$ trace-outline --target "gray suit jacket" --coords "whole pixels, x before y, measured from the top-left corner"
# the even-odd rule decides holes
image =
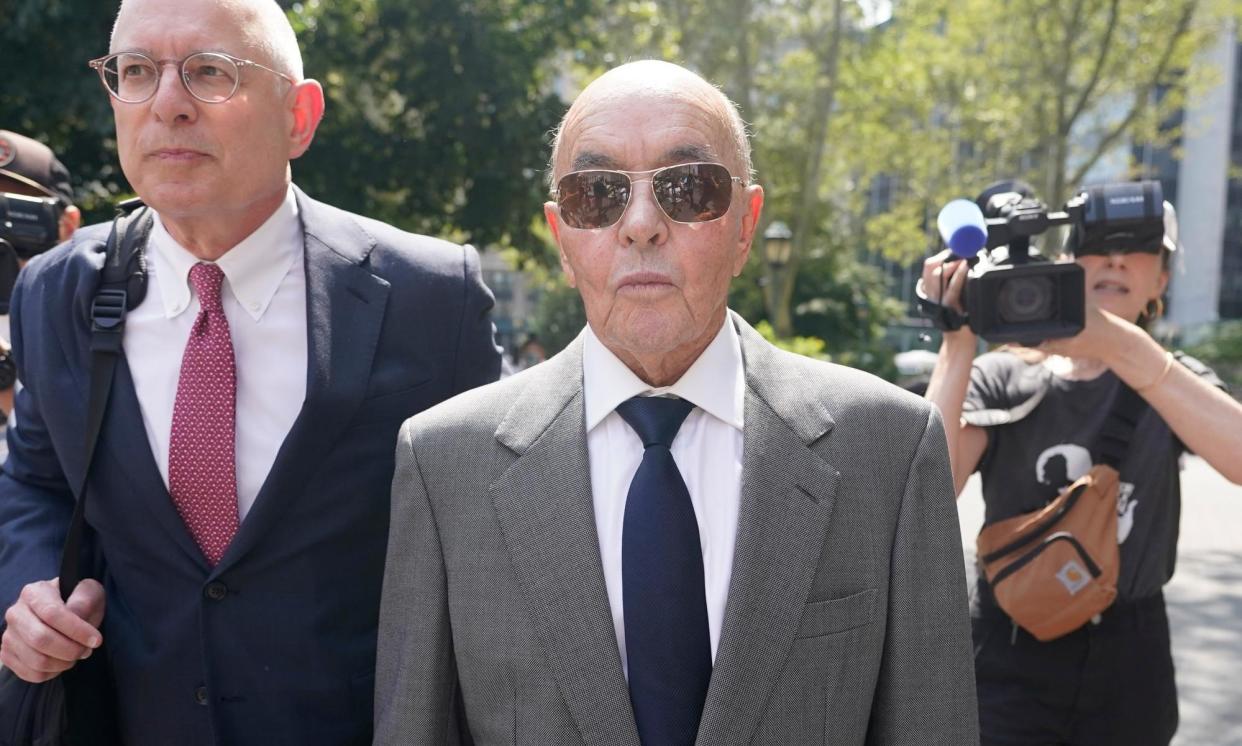
[[[734,314],[741,339],[746,379],[743,480],[735,559],[722,633],[697,740],[697,744],[974,744],[978,739],[972,656],[960,536],[942,424],[933,406],[867,374],[779,351]],[[580,744],[639,746],[609,609],[594,522],[582,393],[581,337],[552,360],[501,382],[468,392],[407,421],[399,440],[379,635],[376,701],[376,744]]]

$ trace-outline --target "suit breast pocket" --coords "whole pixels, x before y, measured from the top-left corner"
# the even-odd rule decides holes
[[[429,394],[429,384],[435,379],[428,377],[409,387],[393,392],[370,397],[362,401],[350,421],[350,426],[356,426],[395,421],[399,423],[428,406],[428,402],[424,401]]]
[[[878,589],[869,589],[843,597],[806,603],[798,632],[797,638],[812,638],[842,632],[869,624],[873,620],[878,593]]]

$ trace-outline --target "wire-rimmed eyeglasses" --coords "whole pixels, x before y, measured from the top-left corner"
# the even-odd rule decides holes
[[[290,76],[256,62],[239,58],[220,52],[198,52],[180,60],[157,60],[138,52],[122,52],[89,61],[88,65],[97,71],[105,88],[112,97],[124,103],[143,103],[154,96],[158,88],[164,66],[173,65],[178,66],[180,79],[191,96],[204,103],[222,103],[233,97],[240,85],[240,72],[242,68],[255,67],[279,76],[292,84],[297,83]]]

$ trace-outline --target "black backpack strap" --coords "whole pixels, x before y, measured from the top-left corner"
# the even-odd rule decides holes
[[[1138,423],[1148,406],[1147,402],[1131,387],[1121,382],[1108,416],[1098,436],[1096,447],[1098,457],[1097,462],[1108,465],[1119,471]]]
[[[117,363],[122,352],[122,342],[127,312],[137,306],[145,296],[147,275],[145,249],[153,221],[151,211],[139,204],[131,215],[123,208],[113,222],[107,245],[100,283],[91,306],[91,360],[90,387],[82,475],[78,484],[77,499],[62,553],[59,581],[60,594],[66,601],[84,576],[82,569],[82,553],[85,525],[86,485],[108,401]]]

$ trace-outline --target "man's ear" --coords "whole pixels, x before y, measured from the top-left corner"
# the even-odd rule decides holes
[[[738,249],[733,268],[733,277],[739,276],[746,263],[753,244],[754,235],[758,227],[764,201],[764,193],[761,185],[753,184],[745,188],[743,200],[745,211],[742,217],[742,222],[738,238]]]
[[[292,124],[289,134],[289,160],[299,158],[310,147],[325,110],[325,100],[322,87],[317,80],[308,79],[294,85],[289,95],[292,99],[290,112]]]
[[[550,201],[544,203],[544,214],[554,241],[557,246],[558,254],[563,271],[570,287],[576,287],[575,274],[562,244],[561,227],[559,220],[559,206],[554,202]]]

